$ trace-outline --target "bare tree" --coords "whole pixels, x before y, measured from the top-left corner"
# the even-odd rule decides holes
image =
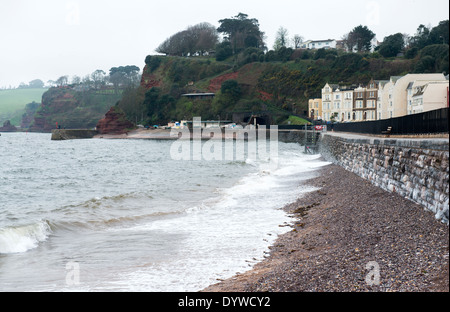
[[[67,75],[59,77],[56,81],[56,84],[59,86],[64,86],[68,84],[68,77]]]
[[[295,34],[292,40],[293,45],[294,49],[296,49],[300,48],[301,44],[303,43],[304,39],[303,37],[297,34]]]
[[[94,86],[94,88],[99,89],[99,88],[103,83],[104,85],[105,77],[106,73],[102,70],[97,69],[97,70],[92,73],[91,76]]]
[[[216,28],[208,23],[202,23],[188,27],[187,29],[179,32],[166,39],[164,42],[159,45],[156,51],[168,55],[179,55],[177,56],[193,55],[197,53],[203,54],[204,52],[214,48],[218,41],[218,36]]]

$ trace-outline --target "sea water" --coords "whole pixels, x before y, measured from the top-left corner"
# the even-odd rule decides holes
[[[278,142],[278,157],[276,167],[268,159],[224,160],[177,160],[169,155],[173,141],[165,140],[119,140],[93,139],[62,141],[50,141],[50,134],[22,133],[2,133],[0,140],[0,291],[198,291],[218,281],[249,270],[262,259],[278,235],[290,230],[289,225],[292,220],[282,209],[286,204],[293,202],[306,192],[314,190],[303,182],[314,176],[317,168],[327,164],[315,156],[303,154],[300,144]]]

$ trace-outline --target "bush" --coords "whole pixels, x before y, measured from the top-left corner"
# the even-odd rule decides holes
[[[223,61],[227,59],[229,57],[233,55],[233,51],[231,45],[231,43],[227,41],[221,43],[216,46],[216,61]]]

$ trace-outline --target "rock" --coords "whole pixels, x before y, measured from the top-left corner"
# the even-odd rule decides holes
[[[106,116],[97,123],[97,130],[99,134],[122,134],[127,132],[135,128],[135,125],[127,119],[125,113],[121,109],[114,105],[105,115]]]
[[[17,130],[17,128],[9,122],[11,121],[9,120],[8,120],[3,123],[3,127],[0,127],[0,132],[16,132]]]

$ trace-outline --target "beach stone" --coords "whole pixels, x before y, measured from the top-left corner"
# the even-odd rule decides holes
[[[391,192],[396,192],[417,203],[436,214],[436,218],[448,225],[448,206],[439,210],[437,206],[443,199],[448,198],[449,160],[449,140],[401,139],[374,139],[369,137],[365,139],[361,136],[354,136],[346,134],[332,133],[326,133],[321,137],[320,153],[328,160],[345,168],[370,181],[380,187]]]

